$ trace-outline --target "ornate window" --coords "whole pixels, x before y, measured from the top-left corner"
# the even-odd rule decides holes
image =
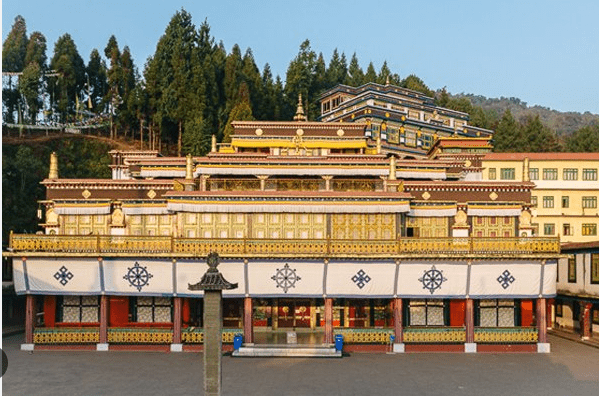
[[[99,322],[99,296],[63,296],[59,298],[57,306],[58,308],[57,316],[61,322],[78,323],[82,323]]]
[[[479,305],[479,326],[484,327],[515,327],[515,307],[514,300],[504,299],[491,299],[489,300],[480,300]]]
[[[446,324],[446,312],[444,300],[430,299],[411,299],[409,302],[409,318],[408,322],[410,326],[442,326]]]
[[[171,298],[163,297],[134,297],[130,299],[130,321],[135,322],[144,322],[148,323],[155,322],[165,323],[166,322],[172,322],[172,302]]]

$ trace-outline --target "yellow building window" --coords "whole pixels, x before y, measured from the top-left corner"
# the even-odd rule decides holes
[[[543,171],[543,180],[557,180],[558,178],[558,172],[557,168],[544,168]]]
[[[593,208],[593,209],[597,208],[597,197],[595,196],[586,196],[582,198],[582,207],[585,208]]]
[[[578,180],[578,169],[574,168],[565,168],[563,171],[563,180]]]
[[[589,168],[585,168],[582,172],[582,179],[586,181],[594,181],[598,180],[597,177],[597,169]]]
[[[489,168],[489,180],[496,180],[496,168]]]
[[[543,208],[554,208],[554,197],[552,196],[543,196]]]
[[[562,208],[569,208],[569,196],[562,196]]]
[[[592,253],[591,256],[591,283],[594,284],[599,284],[599,253]]]
[[[539,180],[539,169],[537,168],[530,168],[529,171],[529,179],[532,180]]]
[[[582,224],[582,235],[585,236],[596,236],[597,234],[597,224],[589,223],[584,223],[586,224]]]
[[[500,175],[501,180],[515,180],[515,168],[501,168]]]
[[[545,223],[544,226],[544,235],[554,235],[555,233],[555,224],[551,223]]]
[[[564,225],[563,223],[563,235],[566,236],[571,236],[572,234],[572,228],[569,223],[565,223]]]

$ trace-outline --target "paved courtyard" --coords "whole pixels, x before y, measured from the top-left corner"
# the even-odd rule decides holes
[[[549,354],[409,354],[399,355],[355,353],[341,359],[311,359],[223,358],[223,395],[481,395],[599,396],[599,349],[556,337],[550,336],[553,352]],[[3,395],[201,395],[203,386],[202,369],[202,357],[200,353],[38,351],[33,353],[19,351],[22,335],[3,338],[3,348],[9,359],[8,370],[2,379]]]

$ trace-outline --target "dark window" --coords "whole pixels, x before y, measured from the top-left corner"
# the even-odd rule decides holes
[[[591,283],[594,284],[599,284],[599,253],[592,253],[591,256]]]
[[[130,298],[130,312],[131,322],[147,322],[145,323],[157,322],[161,323],[172,322],[172,299],[167,297],[138,297],[136,298]]]
[[[508,299],[490,299],[488,300],[480,300],[478,304],[478,325],[482,327],[514,327],[516,324],[515,312],[516,314],[514,300]]]
[[[74,323],[90,323],[99,322],[99,296],[61,296],[57,302],[58,309],[57,316],[61,322]]]
[[[447,313],[445,307],[445,300],[429,299],[411,299],[409,302],[409,320],[408,322],[410,326],[442,326],[446,325],[446,319]]]
[[[576,270],[576,261],[575,257],[572,257],[568,259],[568,282],[571,283],[576,283],[576,277],[577,279]]]

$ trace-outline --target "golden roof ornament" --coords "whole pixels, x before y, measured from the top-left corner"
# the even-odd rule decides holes
[[[188,180],[193,180],[193,160],[191,154],[188,154],[186,157],[186,174],[185,179]]]
[[[216,136],[213,134],[211,138],[211,153],[216,153],[217,151],[217,143]]]
[[[294,121],[307,121],[307,117],[306,117],[303,109],[302,98],[301,92],[298,97],[298,101],[296,113],[294,117]]]
[[[49,174],[48,178],[51,179],[57,179],[59,178],[58,173],[58,164],[56,151],[51,153],[50,162]]]

